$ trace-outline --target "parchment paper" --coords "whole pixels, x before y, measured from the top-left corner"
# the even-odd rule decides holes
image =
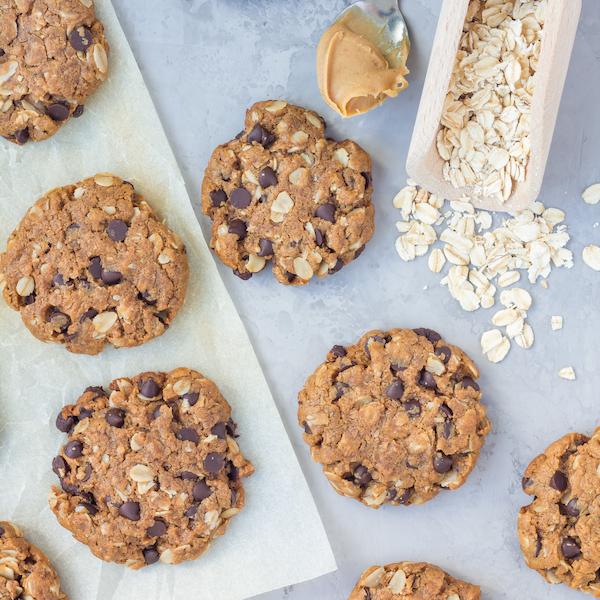
[[[52,140],[19,148],[0,140],[0,248],[33,201],[51,188],[71,183],[98,172],[111,171],[131,181],[186,243],[192,273],[185,306],[165,335],[139,348],[117,350],[109,348],[96,357],[74,356],[59,346],[39,342],[27,332],[18,314],[0,302],[0,516],[21,524],[29,538],[47,552],[59,572],[70,600],[177,600],[240,599],[322,575],[336,568],[326,534],[246,332],[221,280],[190,205],[184,183],[140,73],[109,0],[96,0],[97,12],[105,24],[111,48],[111,78],[88,103],[83,117],[66,125]],[[175,566],[158,565],[136,572],[119,565],[103,563],[59,525],[47,505],[47,494],[55,479],[49,464],[65,437],[54,428],[54,419],[61,406],[74,401],[86,386],[108,384],[113,378],[150,370],[169,370],[183,365],[199,370],[215,381],[231,405],[241,433],[240,446],[256,467],[256,473],[245,481],[248,505],[200,560]],[[173,110],[177,110],[177,89],[173,89]],[[198,131],[198,143],[203,144],[203,131]]]

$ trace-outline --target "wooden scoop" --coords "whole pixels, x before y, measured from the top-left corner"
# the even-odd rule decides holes
[[[469,197],[477,208],[510,212],[522,210],[534,203],[540,192],[568,67],[577,29],[582,4],[581,0],[549,0],[546,9],[546,17],[531,111],[531,153],[524,181],[515,184],[512,194],[503,204],[496,197],[475,197],[472,187],[456,188],[444,180],[442,172],[444,162],[438,153],[436,141],[445,100],[470,0],[444,0],[439,20],[407,160],[406,168],[409,176],[429,191],[449,200],[455,200],[465,196]]]

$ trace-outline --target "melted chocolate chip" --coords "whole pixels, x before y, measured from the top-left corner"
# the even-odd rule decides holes
[[[159,559],[159,553],[155,547],[149,547],[151,548],[146,548],[142,551],[143,555],[146,565],[150,565],[156,563]]]
[[[75,459],[81,457],[83,453],[83,443],[78,440],[74,440],[67,443],[64,448],[64,452],[67,457]]]
[[[419,401],[415,397],[403,403],[404,410],[408,413],[411,418],[417,418],[421,413],[421,405]]]
[[[19,130],[15,131],[14,136],[15,136],[15,140],[18,144],[22,145],[28,142],[30,138],[30,136],[28,128],[24,128]]]
[[[476,391],[480,391],[480,386],[470,377],[464,377],[460,382],[461,386],[464,388],[471,388],[475,390]]]
[[[100,257],[96,256],[91,258],[90,259],[88,270],[94,279],[101,279],[102,275],[102,271],[103,271]]]
[[[581,550],[579,542],[575,538],[571,537],[565,537],[561,543],[561,551],[565,558],[569,559],[573,559],[578,558],[581,554]]]
[[[94,309],[88,309],[88,310],[84,312],[81,316],[79,320],[80,324],[87,320],[91,320],[98,315],[98,311]]]
[[[219,453],[215,452],[210,452],[206,457],[203,464],[205,469],[208,473],[215,474],[222,470],[225,465],[225,460],[223,455]]]
[[[444,364],[447,364],[450,359],[452,354],[450,348],[446,346],[441,346],[443,347],[438,348],[435,350],[435,354],[441,359]]]
[[[160,386],[152,379],[150,378],[140,382],[139,390],[142,395],[147,398],[152,398],[156,397],[160,394],[161,390]]]
[[[418,381],[419,385],[429,389],[436,389],[437,385],[434,376],[425,369],[421,370]]]
[[[264,257],[273,255],[273,245],[271,241],[262,237],[259,241],[259,249],[258,256]]]
[[[85,108],[84,105],[78,105],[75,109],[72,115],[73,118],[78,118],[82,116],[84,112]]]
[[[372,477],[369,471],[366,467],[362,465],[358,465],[353,472],[354,479],[357,484],[362,487],[366,486],[372,479]]]
[[[112,240],[116,242],[122,242],[126,239],[129,227],[124,221],[119,219],[116,219],[109,222],[107,226],[107,231],[108,237]]]
[[[222,422],[217,422],[211,429],[211,433],[221,439],[225,440],[227,436],[227,427],[226,423]]]
[[[69,116],[70,110],[69,106],[64,103],[57,102],[51,104],[46,107],[46,112],[49,117],[54,121],[59,122],[65,121]]]
[[[165,534],[167,530],[167,527],[164,521],[160,519],[155,519],[154,524],[147,528],[146,532],[149,537],[159,537]]]
[[[192,428],[181,428],[176,434],[176,438],[182,441],[188,441],[192,442],[196,444],[199,442],[199,436],[196,430]]]
[[[345,266],[343,261],[341,259],[337,259],[337,260],[333,267],[330,268],[329,271],[330,274],[336,273],[338,272]]]
[[[197,402],[199,398],[199,393],[197,392],[188,392],[182,396],[182,400],[183,400],[187,402],[189,406],[194,406]]]
[[[317,246],[322,247],[324,244],[324,238],[323,234],[320,229],[316,228],[315,229],[315,242]]]
[[[566,490],[568,486],[568,480],[565,474],[561,471],[557,470],[550,479],[549,486],[558,491],[562,492]]]
[[[213,490],[208,486],[204,480],[199,480],[201,481],[197,481],[193,487],[192,493],[194,500],[200,502],[209,497],[213,494]]]
[[[424,328],[417,328],[413,330],[416,334],[425,338],[432,343],[435,343],[441,339],[441,335],[435,331],[430,329]]]
[[[561,503],[559,505],[559,509],[561,514],[572,517],[576,518],[580,515],[580,511],[577,506],[577,498],[573,498],[565,505]]]
[[[221,206],[227,201],[227,195],[224,190],[220,189],[211,191],[209,195],[211,200],[212,205],[215,209]]]
[[[410,488],[405,489],[398,499],[398,502],[405,505],[409,503],[409,501],[412,496],[414,492],[414,487],[410,487]]]
[[[452,468],[453,464],[453,458],[450,456],[448,456],[441,452],[437,452],[434,458],[433,465],[434,469],[437,473],[442,474],[449,472]]]
[[[251,279],[253,274],[249,272],[240,272],[239,270],[235,269],[233,271],[234,275],[244,281]]]
[[[110,408],[105,415],[105,419],[108,424],[113,427],[118,428],[123,428],[125,421],[125,411],[119,408]]]
[[[239,219],[235,219],[230,221],[228,227],[228,232],[237,236],[239,239],[241,241],[245,239],[247,234],[247,226],[245,222]]]
[[[265,148],[270,147],[275,141],[275,136],[268,131],[268,130],[257,123],[253,128],[249,134],[247,139],[249,143],[255,142],[261,145]]]
[[[60,412],[56,419],[55,425],[58,430],[64,433],[69,433],[73,428],[77,422],[76,417],[72,416],[64,417]]]
[[[252,198],[251,194],[243,187],[239,187],[232,191],[229,198],[229,203],[236,208],[241,209],[247,208],[251,204]]]
[[[362,172],[361,174],[365,180],[365,190],[369,189],[372,183],[372,177],[370,172]]]
[[[92,32],[89,28],[83,25],[80,25],[72,30],[69,36],[69,41],[72,47],[77,51],[82,52],[86,52],[91,45],[93,41],[93,37]]]
[[[71,321],[70,317],[55,307],[50,307],[46,314],[46,318],[48,322],[52,324],[53,328],[56,333],[61,333],[63,334],[67,332],[70,325],[71,325]]]
[[[347,351],[346,350],[343,346],[339,345],[335,345],[331,348],[330,352],[334,357],[339,358],[345,357],[347,355]]]
[[[404,387],[403,382],[399,379],[398,379],[386,388],[386,393],[387,397],[395,400],[399,400],[403,397],[404,391]]]
[[[259,172],[258,181],[260,186],[265,189],[275,185],[279,182],[276,174],[272,168],[267,166]]]
[[[59,478],[63,478],[70,472],[70,468],[68,464],[63,457],[59,455],[54,458],[52,462],[52,470]]]
[[[123,277],[121,272],[115,271],[106,271],[102,270],[101,277],[102,282],[109,286],[117,285],[122,282]]]
[[[128,519],[132,521],[138,521],[140,518],[140,503],[133,501],[127,501],[120,505],[118,512],[121,516]]]
[[[327,203],[318,207],[315,212],[315,216],[329,222],[334,223],[335,219],[336,206],[331,203]]]

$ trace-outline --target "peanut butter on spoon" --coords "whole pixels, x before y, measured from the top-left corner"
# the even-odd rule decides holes
[[[396,96],[409,86],[404,76],[409,73],[406,64],[409,51],[408,35],[404,36],[399,44],[392,42],[382,29],[361,10],[352,7],[324,32],[317,49],[317,74],[320,91],[326,102],[343,117],[349,117],[364,113],[383,103],[387,98]]]

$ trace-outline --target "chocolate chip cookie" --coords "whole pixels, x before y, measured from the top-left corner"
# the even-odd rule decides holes
[[[394,329],[388,332],[371,331],[362,336],[356,344],[346,347],[336,345],[330,351],[325,362],[309,377],[299,396],[298,420],[304,429],[304,439],[310,445],[312,458],[323,465],[324,474],[338,493],[358,500],[370,507],[377,508],[383,504],[404,505],[419,504],[431,499],[444,489],[456,489],[462,485],[473,468],[490,427],[481,399],[482,395],[477,382],[478,368],[462,350],[445,342],[437,332],[427,329]]]
[[[576,433],[567,434],[552,444],[529,464],[525,472],[522,483],[524,492],[534,498],[530,505],[521,508],[518,520],[518,530],[521,548],[528,566],[537,571],[550,583],[563,583],[600,599],[600,505],[598,499],[600,468],[600,427],[590,437]]]
[[[336,142],[325,137],[325,122],[315,112],[277,100],[256,103],[247,111],[244,130],[233,140],[215,149],[206,170],[202,187],[202,210],[213,220],[211,245],[220,259],[243,279],[248,279],[272,261],[274,274],[279,282],[288,285],[304,285],[315,276],[322,277],[336,272],[359,256],[374,232],[374,209],[372,204],[371,163],[368,154],[353,141]]]
[[[401,562],[380,566],[373,566],[365,570],[347,600],[480,600],[480,587],[453,578],[436,566],[426,563]]]
[[[241,478],[252,475],[253,465],[243,457],[236,441],[236,426],[231,417],[231,409],[214,383],[195,371],[181,368],[168,373],[144,373],[132,378],[121,378],[112,382],[108,392],[99,387],[88,388],[74,405],[64,406],[56,421],[57,428],[68,435],[68,440],[52,463],[53,470],[60,480],[61,488],[53,487],[50,497],[50,506],[60,523],[102,560],[121,563],[135,569],[157,562],[173,564],[199,557],[208,547],[213,539],[224,534],[230,521],[244,506],[244,491]]]
[[[29,330],[42,341],[63,343],[73,353],[97,354],[107,342],[117,347],[136,346],[164,333],[183,303],[188,279],[188,264],[184,244],[159,219],[131,184],[112,175],[102,174],[77,183],[50,191],[31,208],[8,240],[6,252],[0,255],[0,287],[9,306],[18,311]]]
[[[24,144],[29,140],[40,141],[52,136],[71,117],[80,117],[87,99],[108,76],[107,44],[102,24],[96,18],[92,0],[3,0],[0,4],[0,135],[17,144]]]
[[[26,540],[18,527],[6,521],[0,521],[0,599],[5,600],[67,600],[66,594],[62,591],[59,578],[50,562],[44,553]]]

